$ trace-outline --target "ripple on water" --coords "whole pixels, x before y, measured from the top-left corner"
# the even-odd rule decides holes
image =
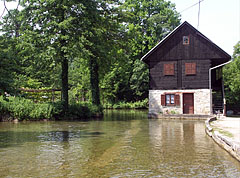
[[[131,115],[131,119],[125,119],[121,115],[121,121],[103,121],[75,122],[54,122],[40,123],[36,122],[25,124],[19,123],[17,126],[12,124],[0,123],[0,177],[16,177],[20,178],[37,177],[60,177],[64,178],[75,177],[111,177],[115,178],[122,177],[235,177],[240,177],[240,168],[239,163],[230,156],[216,144],[205,134],[204,127],[204,122],[192,121],[179,121],[159,120],[137,119],[141,113]],[[113,113],[110,117],[117,117],[117,113]],[[128,117],[130,113],[124,115],[124,117]]]

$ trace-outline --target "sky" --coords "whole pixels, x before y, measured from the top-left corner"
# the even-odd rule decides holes
[[[234,54],[233,53],[233,46],[237,44],[238,41],[240,41],[240,0],[201,0],[200,7],[199,26],[198,30],[230,55]],[[187,21],[197,29],[198,23],[198,12],[199,6],[197,5],[186,10],[185,9],[199,2],[199,0],[169,0],[176,5],[176,9],[181,15],[181,22]],[[16,8],[17,4],[15,3],[7,3],[8,9]],[[3,1],[0,0],[0,16],[3,11]]]
[[[199,26],[198,30],[202,33],[213,42],[221,48],[230,55],[234,54],[233,53],[233,46],[237,44],[238,41],[240,41],[240,0],[203,0],[200,4]],[[197,29],[198,23],[198,14],[199,6],[197,5],[186,10],[185,9],[199,2],[199,0],[169,0],[176,5],[176,9],[181,15],[181,22],[187,21],[193,26]]]

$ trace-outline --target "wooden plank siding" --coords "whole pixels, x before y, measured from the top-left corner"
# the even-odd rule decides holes
[[[159,61],[161,62],[155,64],[153,68],[150,69],[150,89],[154,90],[171,89],[201,89],[208,88],[208,71],[212,62],[209,60],[202,60],[198,61],[194,60],[179,60],[177,61],[172,61],[170,62],[175,64],[174,71],[175,69],[174,74],[175,75],[169,76],[164,75],[163,68],[164,70],[164,64],[169,63],[166,61]],[[189,63],[190,62],[196,62],[196,75],[186,75],[185,72],[185,63]]]
[[[149,83],[149,87],[151,90],[174,89],[202,89],[209,88],[209,78],[208,80],[209,73],[209,69],[212,67],[228,61],[231,57],[208,39],[193,27],[186,22],[175,30],[173,34],[168,37],[164,40],[158,45],[148,54],[142,60],[148,64],[150,69],[149,76],[150,81]],[[196,63],[196,75],[185,75],[185,63]],[[168,64],[173,62],[174,66],[174,75],[164,75],[164,64]],[[183,45],[183,36],[189,36],[189,45]]]

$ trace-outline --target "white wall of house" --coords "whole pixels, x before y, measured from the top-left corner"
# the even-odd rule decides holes
[[[193,93],[194,97],[194,114],[199,115],[210,115],[210,90],[208,89],[188,89],[186,90],[149,90],[149,113],[164,114],[183,114],[183,93]],[[180,95],[180,106],[162,106],[161,99],[161,95],[167,93],[175,93],[179,95]]]

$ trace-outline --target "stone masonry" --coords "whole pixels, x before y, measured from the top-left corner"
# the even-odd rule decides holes
[[[210,115],[210,90],[208,89],[189,89],[187,90],[149,90],[149,113],[152,114],[183,114],[183,93],[193,93],[194,97],[194,114],[199,115]],[[180,95],[180,106],[162,106],[161,103],[161,95],[165,93],[176,93]]]

